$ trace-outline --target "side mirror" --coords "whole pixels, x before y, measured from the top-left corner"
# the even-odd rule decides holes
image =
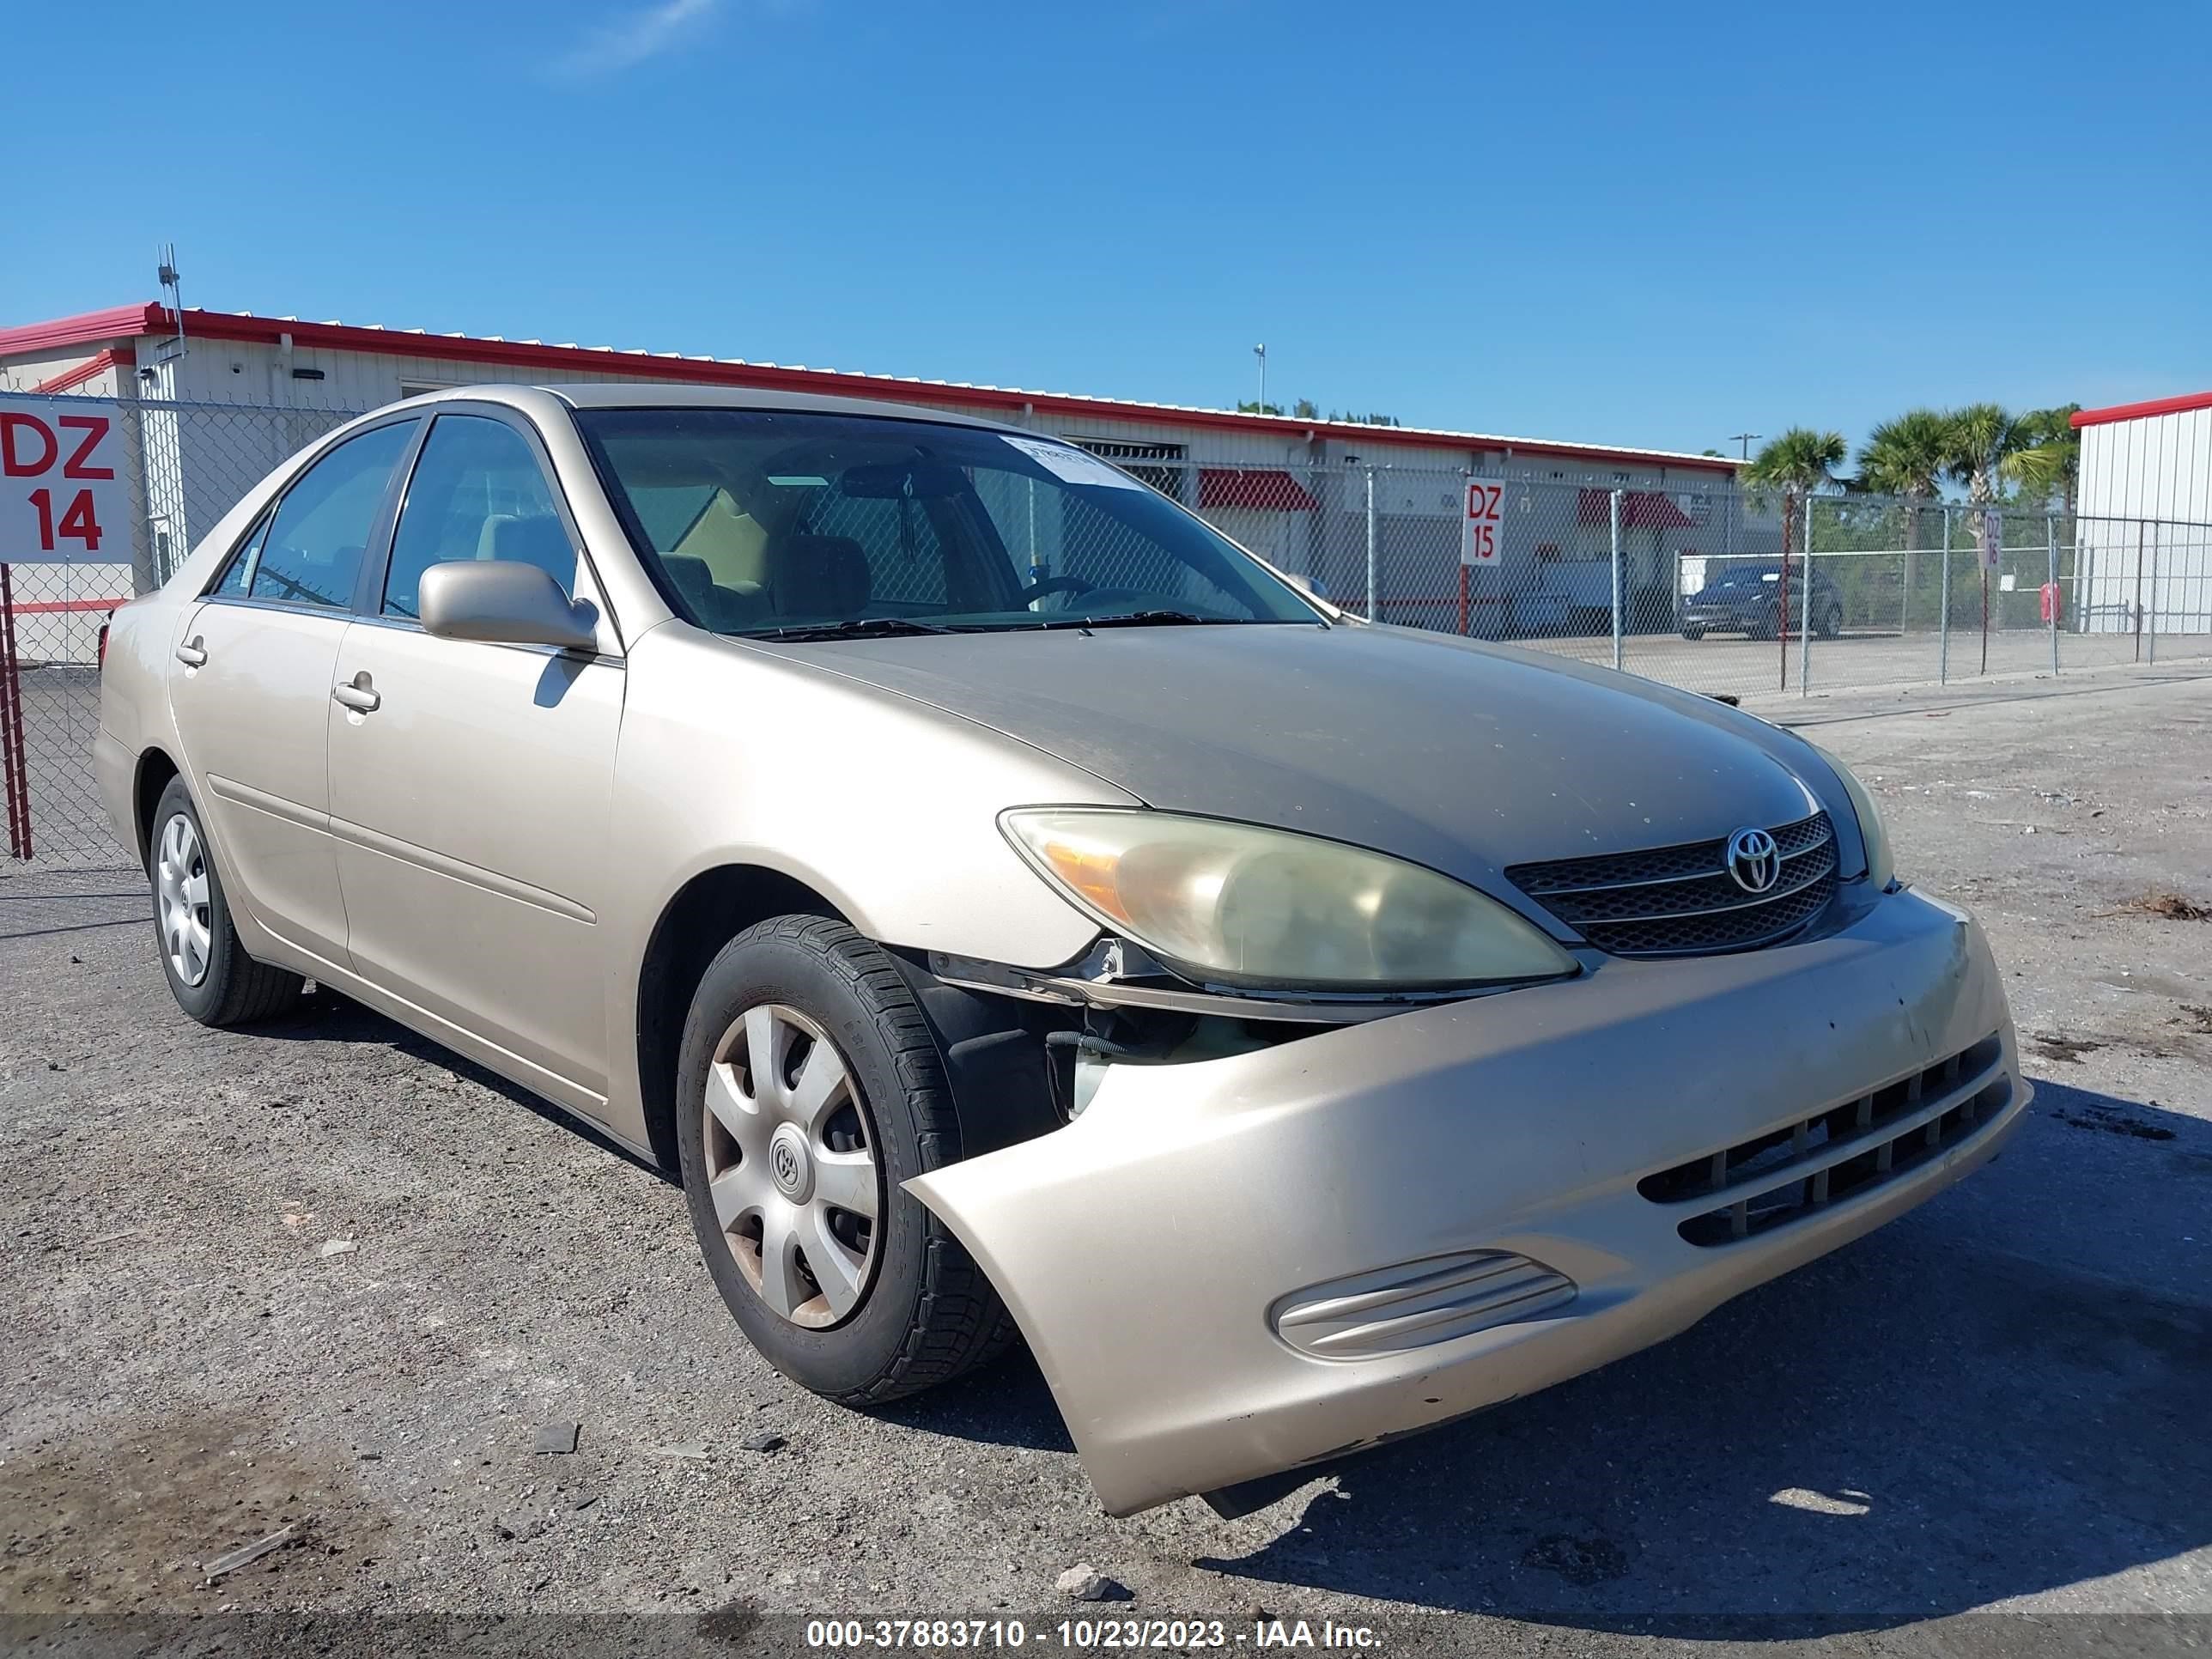
[[[570,601],[550,575],[538,566],[516,561],[447,561],[424,569],[418,588],[420,620],[427,632],[441,637],[492,642],[529,644],[586,651],[596,649],[597,635],[590,608]]]

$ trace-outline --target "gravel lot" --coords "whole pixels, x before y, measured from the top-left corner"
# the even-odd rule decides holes
[[[1676,1341],[1530,1400],[1368,1457],[1234,1523],[1190,1501],[1121,1522],[1099,1514],[1037,1373],[1024,1356],[933,1397],[865,1417],[812,1401],[758,1362],[723,1312],[697,1260],[678,1189],[487,1074],[336,999],[251,1036],[205,1031],[175,1012],[159,975],[136,873],[35,873],[0,881],[0,1200],[6,1219],[0,1362],[0,1636],[63,1651],[206,1650],[221,1627],[246,1648],[309,1640],[298,1621],[187,1623],[180,1615],[317,1608],[311,1639],[334,1651],[373,1646],[360,1615],[472,1615],[441,1639],[562,1645],[798,1647],[797,1615],[1065,1616],[1056,1577],[1085,1562],[1128,1586],[1135,1615],[1334,1619],[1379,1626],[1401,1650],[1641,1652],[1717,1636],[1880,1653],[2127,1650],[2211,1638],[2212,1586],[2212,926],[2130,908],[2153,889],[2212,904],[2212,677],[2179,669],[1942,694],[1888,693],[1775,704],[1852,762],[1882,800],[1908,876],[1978,910],[2007,969],[2037,1104],[2011,1151],[1978,1178],[1869,1238],[1735,1302]],[[205,1586],[204,1565],[290,1522],[304,1540]],[[523,1612],[654,1615],[592,1626],[490,1620]],[[540,1425],[581,1424],[572,1455],[533,1452]]]

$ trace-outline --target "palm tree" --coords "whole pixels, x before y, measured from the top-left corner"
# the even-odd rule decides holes
[[[2024,447],[2021,425],[1996,404],[1982,402],[1952,412],[1948,416],[1944,470],[1955,481],[1966,486],[1968,505],[1979,508],[1996,501],[1997,487],[2008,458]],[[1977,533],[1981,515],[1975,514]]]
[[[2054,494],[2060,498],[2063,513],[2070,518],[2075,511],[2078,495],[2081,449],[2079,435],[2070,419],[2081,408],[2077,403],[2026,413],[2015,424],[2023,447],[2004,459],[2003,473],[2025,490],[2048,503]]]
[[[1872,491],[1900,498],[1905,503],[1902,624],[1909,627],[1911,598],[1915,591],[1923,507],[1937,495],[1949,452],[1949,417],[1931,409],[1916,409],[1875,427],[1860,454],[1860,484]]]
[[[1796,505],[1800,495],[1806,496],[1808,528],[1811,493],[1834,482],[1835,471],[1847,457],[1848,447],[1840,433],[1793,427],[1766,443],[1741,472],[1742,481],[1759,489],[1780,489],[1784,494],[1783,532],[1780,634],[1786,641],[1789,632],[1789,576]],[[1786,683],[1787,659],[1785,651],[1782,674]],[[1801,626],[1810,626],[1810,617],[1801,621]]]
[[[1841,434],[1794,427],[1768,441],[1741,471],[1742,481],[1756,489],[1784,492],[1784,557],[1788,559],[1792,544],[1792,529],[1797,497],[1833,483],[1835,470],[1845,459],[1849,449]]]
[[[1874,427],[1859,456],[1860,483],[1870,491],[1901,498],[1906,504],[1905,544],[1908,554],[1919,547],[1919,513],[1923,504],[1936,496],[1950,453],[1948,417],[1936,410],[1918,408]]]

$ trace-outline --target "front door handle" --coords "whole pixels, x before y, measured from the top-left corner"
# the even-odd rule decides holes
[[[204,665],[208,659],[208,654],[202,643],[203,636],[196,636],[191,641],[178,645],[175,649],[176,659],[186,667],[195,668]]]
[[[340,684],[333,687],[331,694],[334,700],[349,710],[364,714],[376,710],[380,706],[380,695],[373,689],[370,675],[364,670],[351,682]]]

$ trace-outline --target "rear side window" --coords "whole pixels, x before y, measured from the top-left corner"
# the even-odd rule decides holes
[[[235,552],[222,579],[211,592],[214,595],[237,598],[247,597],[270,525],[270,517],[264,514],[244,544]]]
[[[347,607],[394,467],[414,435],[413,422],[402,422],[367,432],[338,446],[313,465],[287,492],[277,507],[250,580],[252,599],[334,608]]]
[[[384,614],[413,618],[419,615],[419,584],[422,572],[433,564],[449,561],[505,560],[532,563],[547,571],[567,593],[574,593],[578,556],[556,512],[550,488],[530,444],[514,428],[489,417],[449,414],[438,416],[413,471],[393,543],[382,605]]]

